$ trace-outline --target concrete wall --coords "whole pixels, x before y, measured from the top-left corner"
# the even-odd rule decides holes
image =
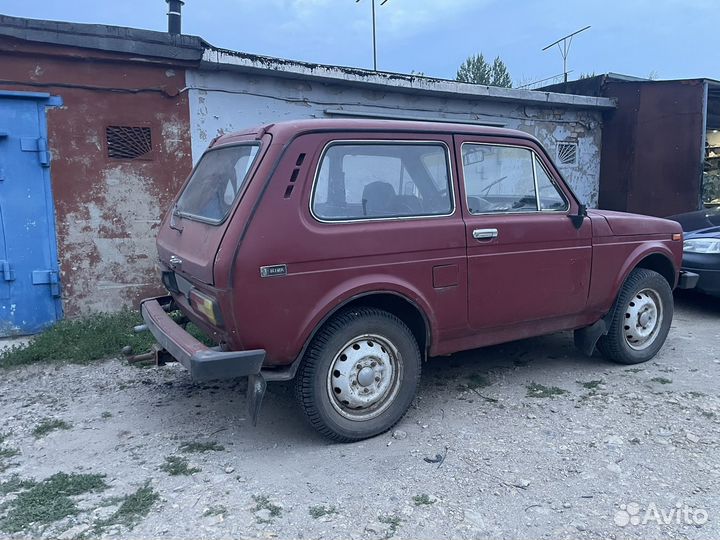
[[[233,72],[189,69],[186,75],[189,99],[193,162],[197,161],[204,150],[216,135],[248,127],[291,119],[328,117],[327,110],[340,109],[347,111],[410,117],[441,118],[450,121],[468,121],[497,123],[535,135],[555,159],[558,142],[574,142],[578,144],[578,161],[576,165],[560,167],[562,173],[580,198],[592,207],[597,207],[600,169],[601,113],[597,110],[570,108],[556,104],[549,106],[531,106],[515,102],[500,102],[480,97],[461,99],[453,97],[433,97],[426,94],[370,89],[354,85]]]
[[[146,62],[134,62],[126,57],[70,48],[53,47],[0,39],[1,89],[44,91],[63,97],[63,107],[48,110],[48,138],[52,154],[51,177],[55,208],[64,313],[70,317],[97,311],[114,311],[124,306],[136,305],[138,299],[163,291],[154,266],[157,258],[155,238],[160,219],[191,168],[187,95],[179,92],[185,85],[184,70]],[[121,160],[108,158],[105,127],[118,126],[147,126],[151,127],[153,151],[146,159]]]

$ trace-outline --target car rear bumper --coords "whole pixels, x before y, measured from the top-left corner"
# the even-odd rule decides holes
[[[243,351],[223,351],[208,347],[196,339],[187,332],[170,317],[163,307],[172,303],[172,296],[156,297],[141,301],[141,311],[143,319],[149,330],[161,346],[187,369],[194,380],[202,381],[235,378],[255,375],[259,375],[267,352],[262,349]]]

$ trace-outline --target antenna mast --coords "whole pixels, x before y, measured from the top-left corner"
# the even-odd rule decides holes
[[[377,71],[377,50],[376,27],[376,5],[375,7],[376,0],[371,0],[372,4],[372,31],[373,53],[373,67],[374,71]],[[390,0],[381,0],[380,6],[384,5]],[[360,0],[356,0],[356,4],[360,2]]]
[[[563,68],[564,82],[567,83],[568,79],[567,60],[572,42],[574,36],[591,28],[591,26],[586,26],[586,27],[565,36],[543,48],[542,51],[545,51],[557,44],[563,59]]]

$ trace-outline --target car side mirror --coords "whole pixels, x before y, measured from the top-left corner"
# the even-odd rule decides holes
[[[583,225],[584,219],[587,215],[587,206],[584,204],[580,204],[578,208],[577,214],[571,215],[569,217],[576,229],[578,229]]]

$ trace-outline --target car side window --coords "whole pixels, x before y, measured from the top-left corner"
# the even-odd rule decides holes
[[[464,176],[469,209],[471,213],[494,213],[538,211],[533,170],[533,153],[528,149],[514,147],[465,143],[462,147],[462,156]]]
[[[544,211],[559,211],[568,209],[568,203],[562,193],[553,181],[538,158],[534,155],[538,190],[540,209]]]
[[[313,215],[322,220],[333,221],[444,215],[453,213],[452,190],[450,182],[448,147],[439,143],[370,143],[336,143],[329,146],[323,155],[315,182],[311,204]]]

